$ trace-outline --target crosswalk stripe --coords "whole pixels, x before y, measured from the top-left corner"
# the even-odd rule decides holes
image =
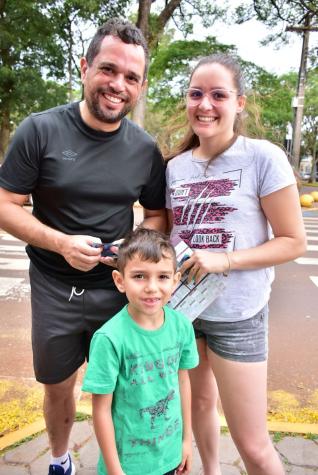
[[[310,276],[310,278],[314,284],[318,287],[318,276]]]
[[[307,241],[318,241],[318,236],[313,236],[307,235]]]
[[[4,297],[11,293],[9,292],[14,289],[21,289],[21,286],[24,281],[25,283],[25,279],[21,278],[12,278],[0,277],[0,297]],[[24,284],[23,289],[25,292],[25,287],[29,287],[29,285],[28,284]]]
[[[21,242],[21,240],[17,238],[7,234],[1,236],[1,240],[8,241],[16,241]]]
[[[14,259],[16,260],[10,259],[0,258],[0,269],[3,270],[15,270],[20,271],[29,269],[29,259]]]
[[[0,251],[1,253],[14,252],[26,254],[24,247],[25,246],[8,245],[4,245],[0,244]]]
[[[294,260],[297,264],[310,265],[318,265],[318,258],[301,257]]]
[[[318,251],[318,245],[309,245],[311,244],[307,245],[307,251]]]
[[[312,275],[309,277],[312,282],[318,287],[318,277],[314,275]]]

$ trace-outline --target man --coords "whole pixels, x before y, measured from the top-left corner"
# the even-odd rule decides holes
[[[32,115],[23,121],[13,138],[0,173],[0,227],[28,243],[27,252],[31,260],[30,273],[32,316],[32,341],[36,379],[45,385],[44,414],[52,452],[49,474],[74,475],[75,469],[68,452],[68,443],[75,412],[75,405],[73,393],[77,371],[87,356],[91,336],[107,319],[118,312],[125,302],[123,296],[116,290],[111,277],[111,257],[101,257],[101,246],[93,247],[92,243],[110,242],[123,237],[133,226],[133,204],[137,199],[145,209],[143,226],[165,230],[164,191],[164,165],[161,155],[152,139],[143,131],[125,117],[136,103],[146,82],[148,55],[146,43],[140,31],[128,22],[112,19],[98,29],[88,49],[86,57],[80,60],[81,77],[84,88],[84,100]],[[30,192],[33,197],[33,216],[23,209],[23,203]]]

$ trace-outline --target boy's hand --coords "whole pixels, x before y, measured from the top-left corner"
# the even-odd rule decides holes
[[[191,440],[187,441],[188,440],[184,440],[182,446],[182,460],[176,471],[176,475],[190,475],[191,470],[192,466],[192,445]]]

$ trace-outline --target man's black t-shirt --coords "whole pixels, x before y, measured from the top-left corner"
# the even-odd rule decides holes
[[[108,133],[91,129],[81,119],[78,102],[31,115],[21,123],[9,147],[5,162],[0,170],[0,186],[14,193],[23,194],[33,193],[33,215],[43,223],[67,234],[78,234],[98,237],[104,242],[110,242],[123,237],[133,227],[133,203],[138,200],[143,207],[154,210],[165,207],[165,173],[163,159],[153,139],[139,127],[126,118],[122,120],[120,127],[116,131]],[[82,272],[71,267],[61,255],[28,244],[27,252],[34,265],[43,271],[73,285],[84,288],[113,288],[111,269],[106,265],[100,264],[88,272]]]

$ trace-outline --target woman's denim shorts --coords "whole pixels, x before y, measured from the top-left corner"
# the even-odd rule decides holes
[[[198,318],[193,322],[196,338],[205,338],[208,346],[212,351],[223,358],[235,361],[244,362],[259,362],[267,360],[268,352],[268,304],[254,316],[245,320],[234,322],[216,322],[205,320]]]

